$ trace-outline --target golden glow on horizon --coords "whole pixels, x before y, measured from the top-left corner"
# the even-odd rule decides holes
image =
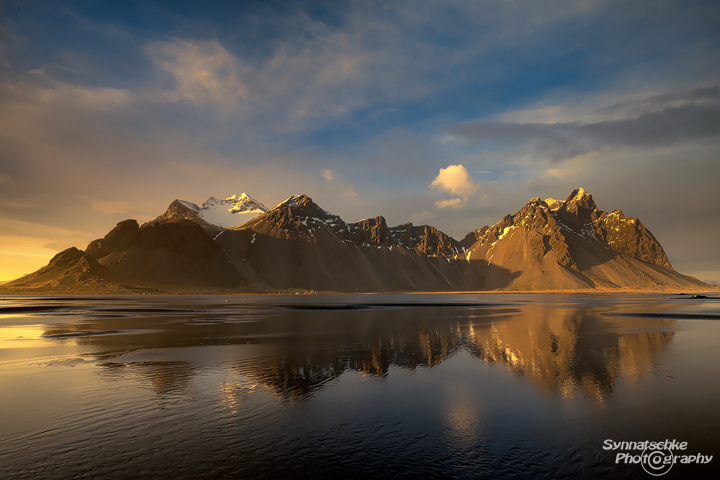
[[[63,250],[72,246],[83,249],[91,241],[104,235],[95,235],[84,232],[30,222],[14,220],[7,220],[3,226],[17,233],[13,235],[0,235],[0,282],[10,281],[31,273],[46,265],[55,255]]]
[[[48,253],[34,251],[22,252],[2,249],[0,252],[0,282],[7,282],[16,279],[33,272],[46,265],[57,252],[48,251]]]

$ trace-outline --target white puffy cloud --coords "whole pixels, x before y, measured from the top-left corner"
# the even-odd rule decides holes
[[[472,196],[478,191],[480,186],[472,177],[465,166],[460,164],[456,165],[450,165],[445,168],[441,168],[438,175],[430,185],[430,187],[446,191],[457,198],[439,200],[435,204],[438,209],[450,208],[457,209],[462,207],[468,200]]]
[[[464,165],[450,165],[445,168],[441,168],[438,175],[429,186],[447,191],[452,195],[459,196],[466,199],[478,191],[479,185],[472,177]]]

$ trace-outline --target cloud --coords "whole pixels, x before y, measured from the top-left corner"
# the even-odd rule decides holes
[[[343,197],[353,199],[358,197],[355,187],[348,182],[342,175],[330,169],[321,169],[321,175],[326,181],[331,183],[334,192],[343,196]]]
[[[450,208],[457,209],[462,207],[464,202],[461,198],[454,198],[452,199],[447,199],[436,201],[435,204],[438,209]]]
[[[161,102],[169,102],[186,101],[202,108],[214,107],[221,110],[238,109],[248,97],[248,88],[242,80],[245,73],[241,61],[228,52],[217,40],[209,41],[190,41],[177,38],[169,41],[152,41],[144,47],[144,51],[155,65],[172,76],[173,86],[165,90],[149,95],[149,99]]]
[[[671,146],[720,136],[720,88],[713,87],[681,92],[670,92],[665,94],[648,96],[632,102],[624,102],[602,108],[599,118],[577,110],[572,121],[554,122],[559,116],[568,119],[573,109],[562,106],[548,106],[531,110],[528,114],[537,121],[523,123],[518,112],[511,116],[518,121],[479,121],[450,126],[445,129],[453,136],[477,143],[501,143],[512,148],[523,146],[531,148],[535,159],[560,162],[612,147],[637,148],[654,148]]]
[[[244,37],[239,35],[210,40],[188,37],[149,41],[142,50],[166,81],[163,87],[151,90],[149,100],[161,102],[184,102],[203,108],[214,108],[250,121],[248,127],[294,131],[320,129],[335,119],[368,108],[386,108],[400,101],[423,102],[428,99],[435,105],[440,98],[467,99],[469,77],[473,90],[479,85],[492,85],[518,75],[518,68],[534,53],[550,62],[567,52],[552,47],[566,42],[558,33],[558,27],[592,20],[597,13],[607,8],[603,2],[567,0],[540,7],[533,2],[517,3],[457,1],[449,8],[443,4],[407,2],[402,1],[384,5],[347,6],[335,9],[331,22],[324,16],[306,12],[302,7],[283,12],[275,10],[252,20],[253,25],[242,25],[238,28],[258,29],[258,22],[275,36],[270,39],[254,39],[252,47],[232,40]]]
[[[478,191],[479,185],[468,172],[467,168],[461,165],[450,165],[445,168],[441,168],[438,175],[429,186],[431,187],[446,191],[453,195],[462,197],[466,199]]]
[[[305,35],[277,43],[271,53],[261,61],[238,55],[217,39],[209,41],[196,39],[179,38],[151,41],[142,49],[165,81],[146,91],[147,101],[163,103],[183,103],[207,110],[214,110],[225,115],[232,114],[235,118],[246,122],[247,128],[297,131],[309,129],[319,126],[309,120],[319,121],[343,115],[365,104],[362,91],[370,56],[357,41],[353,41],[352,34],[344,31],[330,31],[320,22],[301,16],[305,23]]]
[[[430,187],[448,192],[452,195],[460,198],[445,199],[437,201],[435,204],[438,209],[450,208],[457,209],[461,208],[468,200],[473,195],[478,191],[480,186],[472,177],[465,166],[459,164],[457,165],[450,165],[445,168],[441,168],[438,175],[430,185]]]

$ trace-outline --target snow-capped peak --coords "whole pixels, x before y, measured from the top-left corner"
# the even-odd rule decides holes
[[[258,210],[267,211],[267,208],[262,204],[245,193],[237,194],[222,199],[218,199],[215,197],[211,197],[203,204],[203,208],[208,208],[215,207],[219,205],[222,206],[233,213],[242,213],[248,211]]]
[[[236,194],[226,198],[221,201],[230,204],[234,205],[231,210],[234,213],[239,213],[244,210],[256,210],[267,211],[268,209],[261,203],[245,193]]]
[[[261,203],[245,193],[241,193],[220,199],[211,196],[197,211],[197,215],[208,223],[224,228],[231,228],[242,224],[267,211],[267,208]]]

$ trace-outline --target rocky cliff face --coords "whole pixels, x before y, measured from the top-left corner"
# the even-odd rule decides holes
[[[529,254],[541,260],[551,251],[557,263],[565,267],[574,267],[574,261],[569,254],[567,242],[562,234],[562,230],[546,203],[537,198],[531,200],[520,210],[513,215],[508,215],[492,227],[485,227],[466,236],[466,242],[469,258],[476,258],[475,252],[482,252],[486,254],[491,251],[500,240],[513,236],[515,229],[522,229],[528,241],[527,250],[525,257]],[[473,243],[469,244],[471,239],[475,239]]]
[[[673,269],[663,248],[649,230],[644,226],[640,220],[634,217],[627,217],[619,210],[614,210],[610,213],[602,212],[594,224],[596,237],[618,251],[643,261],[668,268]]]
[[[317,241],[319,231],[332,235],[339,242],[357,247],[383,247],[389,249],[398,249],[406,253],[414,253],[419,255],[451,258],[459,254],[462,249],[456,240],[431,226],[414,226],[410,223],[389,228],[384,217],[380,216],[348,224],[338,216],[329,213],[317,205],[307,195],[299,195],[290,198],[261,216],[237,229],[251,229],[256,232],[280,238],[310,241]]]
[[[427,225],[415,226],[409,223],[390,228],[390,235],[396,241],[398,245],[409,251],[429,257],[454,258],[461,254],[463,250],[458,241],[431,226]]]
[[[430,257],[454,258],[463,251],[458,241],[429,225],[414,226],[411,222],[393,227],[388,227],[384,217],[380,216],[371,219],[366,219],[349,225],[352,242],[357,246],[383,246],[389,248],[396,248],[404,252]]]
[[[580,188],[573,191],[563,203],[559,206],[554,214],[556,219],[573,231],[589,237],[592,236],[617,251],[643,261],[668,268],[672,268],[662,247],[652,234],[637,218],[627,217],[619,210],[614,210],[610,213],[599,210],[592,198],[584,189]]]
[[[410,224],[389,228],[384,217],[375,217],[350,224],[321,208],[305,195],[298,195],[291,198],[246,224],[223,233],[217,237],[233,263],[253,285],[266,289],[289,288],[305,288],[319,290],[364,291],[415,290],[446,290],[459,288],[460,270],[458,265],[449,263],[446,255],[456,254],[457,242],[441,232],[428,226],[415,227]]]

